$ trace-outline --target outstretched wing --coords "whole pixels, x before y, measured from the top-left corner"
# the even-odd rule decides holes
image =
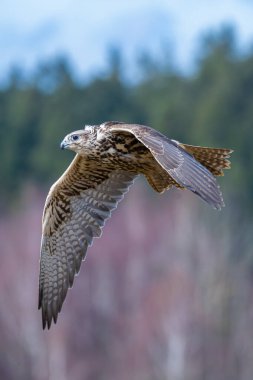
[[[149,149],[155,159],[180,186],[188,189],[198,195],[213,207],[219,210],[224,204],[221,192],[215,178],[210,171],[197,161],[193,156],[180,146],[180,144],[173,140],[171,140],[162,134],[149,127],[135,124],[127,124],[119,122],[106,122],[101,127],[101,131],[108,132],[127,132],[132,134]]]
[[[92,170],[91,163],[87,163],[84,158],[76,156],[69,168],[49,192],[44,211],[43,220],[43,231],[41,245],[39,292],[39,309],[42,308],[42,315],[43,329],[47,325],[49,329],[53,318],[55,323],[68,289],[73,283],[74,277],[79,271],[81,263],[85,256],[88,247],[92,242],[93,238],[101,236],[101,230],[105,222],[129,188],[135,178],[135,174],[103,169]]]

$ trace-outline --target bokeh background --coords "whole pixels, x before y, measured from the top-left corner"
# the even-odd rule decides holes
[[[85,2],[80,0],[30,1],[0,0],[0,221],[0,379],[67,380],[111,380],[251,380],[253,372],[253,150],[253,3],[249,0],[160,1],[140,0],[122,2],[114,0]],[[173,138],[189,144],[233,148],[232,168],[220,181],[227,207],[218,213],[189,192],[173,190],[161,196],[150,190],[144,180],[137,181],[104,229],[102,238],[95,241],[67,298],[57,324],[52,326],[50,331],[42,331],[40,313],[37,309],[38,276],[42,209],[49,187],[60,175],[73,157],[72,153],[59,151],[59,143],[66,134],[87,124],[97,124],[107,120],[119,120],[147,124]]]

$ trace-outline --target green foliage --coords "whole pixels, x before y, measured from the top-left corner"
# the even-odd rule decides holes
[[[35,75],[29,83],[22,82],[21,75],[18,71],[12,77],[8,88],[0,92],[0,139],[1,161],[0,168],[1,184],[1,199],[12,199],[27,181],[32,181],[46,187],[56,179],[66,167],[73,155],[66,153],[62,154],[58,148],[61,140],[68,132],[81,128],[85,124],[99,123],[108,120],[121,120],[148,124],[173,138],[192,144],[200,144],[210,146],[234,148],[233,167],[226,180],[231,195],[236,199],[243,199],[245,204],[253,206],[253,172],[249,169],[253,164],[253,153],[250,145],[253,134],[253,52],[244,58],[236,53],[236,43],[233,32],[228,29],[217,35],[210,35],[204,40],[200,53],[201,58],[196,72],[187,77],[174,71],[169,64],[161,65],[152,62],[152,69],[147,77],[150,57],[146,63],[144,54],[141,64],[144,73],[142,82],[131,86],[121,79],[121,57],[117,50],[112,51],[110,63],[110,71],[107,77],[97,77],[84,85],[75,82],[72,77],[72,72],[64,57],[39,67]]]

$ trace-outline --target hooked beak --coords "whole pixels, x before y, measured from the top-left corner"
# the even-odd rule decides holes
[[[62,150],[66,148],[68,144],[66,142],[62,141],[60,145],[60,147]]]

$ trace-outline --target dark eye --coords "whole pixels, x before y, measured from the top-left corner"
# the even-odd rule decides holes
[[[72,139],[73,141],[77,141],[79,138],[79,136],[77,135],[72,135]]]

